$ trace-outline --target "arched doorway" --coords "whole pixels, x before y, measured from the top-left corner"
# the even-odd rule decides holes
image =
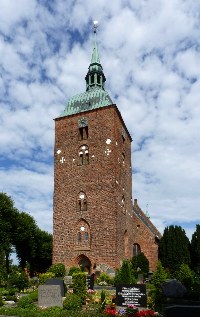
[[[88,257],[82,254],[76,259],[77,264],[81,267],[83,271],[88,273],[89,275],[91,272],[91,262]]]

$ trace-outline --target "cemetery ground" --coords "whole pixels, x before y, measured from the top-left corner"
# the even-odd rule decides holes
[[[151,278],[151,281],[147,280],[145,284],[141,279],[141,274],[138,275],[139,280],[133,275],[131,275],[130,266],[128,261],[124,261],[121,268],[116,273],[115,278],[111,278],[108,274],[102,272],[95,281],[94,290],[93,285],[92,276],[88,275],[79,268],[73,266],[66,274],[64,265],[60,264],[55,264],[45,273],[39,275],[38,277],[29,278],[24,272],[18,272],[14,279],[0,288],[0,316],[27,317],[107,317],[115,316],[118,317],[148,317],[153,316],[176,317],[200,316],[200,283],[196,281],[192,285],[192,293],[190,288],[192,280],[187,276],[185,283],[190,291],[179,281],[174,279],[170,279],[168,274],[159,262],[156,270]]]

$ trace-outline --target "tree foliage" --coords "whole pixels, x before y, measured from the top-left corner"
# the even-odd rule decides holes
[[[43,272],[47,270],[51,265],[52,253],[52,235],[46,232],[41,230],[37,225],[33,217],[28,214],[24,212],[21,212],[14,207],[14,203],[11,198],[4,193],[0,193],[0,266],[6,266],[7,275],[9,272],[9,256],[12,251],[12,247],[15,247],[16,252],[21,268],[24,269],[28,265],[31,272],[37,271],[38,272]]]
[[[191,267],[194,271],[200,275],[200,226],[198,223],[196,226],[196,230],[192,236],[191,245]]]
[[[156,269],[152,276],[151,281],[151,282],[155,287],[157,290],[163,282],[168,278],[168,274],[162,265],[161,261],[159,260],[157,264]]]
[[[190,269],[188,265],[183,263],[180,267],[179,269],[175,274],[176,279],[180,281],[187,289],[190,289],[193,283],[194,279],[194,274],[192,270]]]
[[[131,262],[128,260],[123,260],[121,268],[120,268],[116,271],[115,282],[116,286],[118,284],[132,284],[136,283],[136,280],[134,276],[134,272],[133,271]]]
[[[144,274],[148,274],[149,270],[149,262],[147,258],[142,251],[141,253],[133,257],[131,261],[132,262],[132,266],[135,272],[137,272],[138,269],[140,269],[140,273]]]
[[[0,254],[3,258],[0,260],[6,259],[6,264],[5,262],[7,274],[9,273],[9,256],[12,251],[12,235],[14,227],[16,214],[18,210],[14,208],[14,204],[11,198],[4,193],[0,193]]]
[[[170,272],[173,273],[178,270],[181,264],[184,263],[190,265],[190,244],[189,240],[186,235],[184,229],[183,229],[179,226],[175,226],[171,225],[171,226],[165,228],[164,231],[162,238],[160,239],[158,252],[159,256],[159,258],[161,261],[164,267],[169,269]]]
[[[48,272],[52,272],[54,273],[56,278],[60,278],[58,277],[64,278],[66,271],[65,265],[62,263],[57,263],[53,264],[49,269]]]

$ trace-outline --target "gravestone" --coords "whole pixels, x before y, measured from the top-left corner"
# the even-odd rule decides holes
[[[56,306],[63,307],[62,297],[61,293],[61,289],[60,285],[39,285],[38,290],[38,306],[41,307],[49,307]]]
[[[174,305],[172,306],[166,307],[164,312],[164,316],[167,317],[199,317],[200,315],[200,306],[194,306],[178,305]]]
[[[64,297],[64,284],[63,280],[56,278],[52,278],[48,279],[45,283],[45,285],[59,285],[61,289],[61,296]]]
[[[163,294],[165,297],[178,298],[182,298],[187,292],[187,290],[185,286],[179,281],[175,279],[174,279],[163,283],[161,286]]]
[[[72,276],[65,276],[64,279],[65,286],[66,284],[67,286],[73,284],[72,280]]]
[[[140,307],[147,307],[147,303],[146,286],[145,284],[137,284],[133,285],[117,285],[116,288],[116,296],[117,306],[121,306],[124,307],[130,305],[128,304],[132,304],[139,308]]]

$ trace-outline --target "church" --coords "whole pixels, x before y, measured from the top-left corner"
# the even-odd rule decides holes
[[[81,265],[89,274],[94,270],[111,271],[121,265],[123,259],[130,259],[142,251],[148,258],[151,270],[155,269],[158,257],[158,242],[161,235],[150,220],[139,207],[136,199],[132,200],[131,136],[118,109],[105,89],[106,78],[102,67],[96,42],[96,25],[94,25],[94,43],[91,61],[85,78],[86,86],[86,91],[72,97],[61,115],[55,119],[54,182],[53,244],[53,263],[62,263],[67,267]]]

